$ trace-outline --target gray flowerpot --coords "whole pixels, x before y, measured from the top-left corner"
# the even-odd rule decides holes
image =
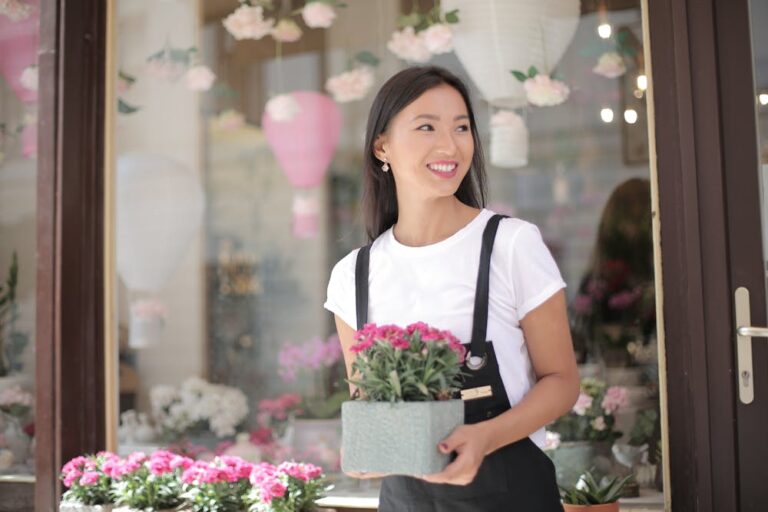
[[[449,456],[438,451],[438,444],[464,421],[464,403],[460,400],[423,402],[380,402],[348,401],[342,404],[342,471],[347,472],[376,472],[407,475],[424,475],[440,472],[449,462]]]

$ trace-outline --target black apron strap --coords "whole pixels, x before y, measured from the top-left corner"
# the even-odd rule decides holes
[[[371,246],[370,244],[360,248],[357,255],[356,262],[355,278],[356,298],[357,331],[361,329],[367,323],[368,311],[368,286],[369,264],[370,250]]]
[[[489,302],[489,280],[491,255],[498,226],[501,219],[508,216],[495,214],[488,222],[484,230],[476,288],[472,333],[470,350],[472,356],[481,358],[485,355]]]

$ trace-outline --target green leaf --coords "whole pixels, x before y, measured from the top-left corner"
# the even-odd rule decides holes
[[[141,107],[136,107],[131,105],[119,98],[118,99],[118,112],[121,114],[131,114],[137,112]]]
[[[510,72],[521,82],[525,82],[528,78],[525,74],[519,71],[514,70]]]
[[[450,24],[454,24],[459,22],[458,12],[458,8],[454,10],[446,13],[445,16],[445,21]]]
[[[361,63],[375,67],[379,65],[380,59],[373,54],[372,52],[368,51],[362,51],[355,56],[355,60]]]
[[[528,72],[528,77],[530,78],[534,78],[538,73],[538,71],[536,67],[532,65],[532,66],[529,67]]]

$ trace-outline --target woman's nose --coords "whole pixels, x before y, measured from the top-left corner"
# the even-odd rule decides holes
[[[450,131],[441,131],[440,134],[441,134],[437,143],[437,150],[447,155],[451,155],[455,154],[457,147],[456,141],[454,139],[454,134]]]

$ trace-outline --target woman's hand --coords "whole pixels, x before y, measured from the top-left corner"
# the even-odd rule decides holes
[[[385,473],[367,472],[357,472],[351,471],[349,472],[345,472],[346,475],[352,478],[360,479],[364,479],[383,478],[390,475]]]
[[[463,425],[458,427],[438,445],[438,449],[445,454],[455,451],[459,456],[441,472],[435,474],[422,476],[423,480],[432,483],[460,485],[468,485],[473,481],[484,459],[488,446],[488,438],[485,428],[482,423],[470,425]]]

